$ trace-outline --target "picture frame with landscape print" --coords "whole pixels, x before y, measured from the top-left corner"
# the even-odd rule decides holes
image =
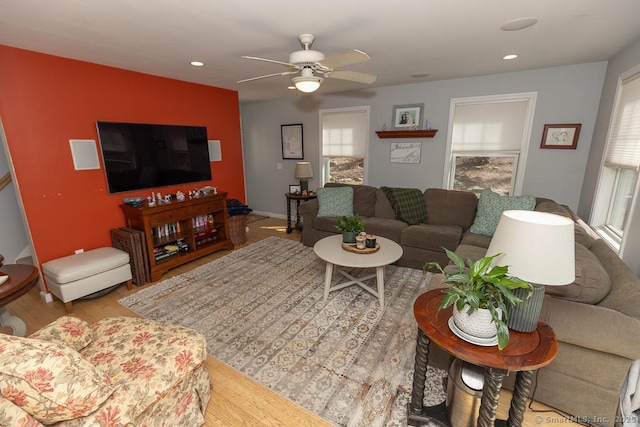
[[[540,148],[551,149],[576,149],[581,127],[581,124],[544,124],[544,131]]]
[[[419,104],[412,104],[396,105],[393,107],[392,128],[395,129],[404,130],[419,129],[422,122],[422,118],[424,110],[424,102]]]

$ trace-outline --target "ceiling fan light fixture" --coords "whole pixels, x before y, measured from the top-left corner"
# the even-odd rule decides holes
[[[310,68],[303,68],[301,71],[301,75],[297,77],[291,79],[295,86],[298,90],[304,93],[311,93],[317,90],[320,86],[324,79],[321,77],[315,76]]]

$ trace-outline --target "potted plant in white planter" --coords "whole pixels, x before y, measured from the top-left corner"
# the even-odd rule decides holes
[[[356,244],[356,237],[360,232],[364,231],[364,225],[361,219],[357,213],[352,216],[342,216],[336,226],[337,229],[342,232],[343,236],[343,242]]]
[[[509,331],[505,321],[507,314],[507,304],[524,304],[533,291],[532,285],[516,277],[508,275],[508,266],[492,266],[492,260],[500,254],[485,257],[475,261],[468,260],[466,265],[460,257],[451,251],[445,249],[447,256],[455,265],[455,271],[451,272],[444,269],[437,263],[431,262],[424,265],[423,270],[426,272],[435,268],[441,272],[444,277],[443,282],[452,286],[445,290],[445,294],[439,306],[438,311],[454,304],[454,324],[465,333],[483,338],[497,335],[499,350],[503,349],[509,342]],[[485,336],[481,336],[476,333],[476,329],[484,329],[476,327],[475,323],[478,317],[483,317],[489,320],[490,325],[485,330]],[[519,288],[525,289],[527,294],[524,300],[516,296],[512,291]],[[472,328],[467,328],[469,320]],[[473,316],[469,319],[464,317]]]

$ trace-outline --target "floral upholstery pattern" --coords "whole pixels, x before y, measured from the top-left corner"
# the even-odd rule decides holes
[[[3,397],[10,400],[42,423],[50,424],[87,415],[99,407],[114,392],[109,376],[94,367],[73,349],[55,343],[1,334],[0,340],[0,392]]]
[[[93,331],[88,323],[75,317],[63,316],[32,334],[29,338],[36,339],[56,343],[70,347],[77,351],[81,350],[93,341]]]
[[[90,326],[70,317],[63,317],[32,335],[31,341],[50,339],[56,342],[67,342],[73,349],[79,346],[90,337],[90,343],[80,349],[78,355],[104,376],[104,382],[113,388],[113,392],[90,413],[53,424],[57,426],[99,426],[103,427],[120,426],[196,426],[204,424],[204,415],[210,396],[211,388],[209,376],[203,364],[207,356],[205,338],[192,329],[145,319],[125,317],[103,319]],[[4,406],[10,408],[0,416],[0,425],[4,425],[5,418],[10,417],[9,425],[41,425],[26,413],[19,414],[14,410],[21,404],[3,394],[4,381],[0,380],[0,414]],[[69,383],[70,378],[63,377],[55,379],[64,387]]]

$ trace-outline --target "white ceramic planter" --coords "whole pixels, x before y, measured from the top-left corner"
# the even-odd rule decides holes
[[[474,311],[471,315],[467,314],[469,306],[465,305],[462,311],[458,311],[454,304],[453,311],[453,316],[456,327],[469,335],[480,338],[491,338],[497,336],[497,330],[495,325],[492,321],[491,312],[487,309],[479,309]],[[498,309],[501,319],[502,317],[502,313],[500,309]]]

